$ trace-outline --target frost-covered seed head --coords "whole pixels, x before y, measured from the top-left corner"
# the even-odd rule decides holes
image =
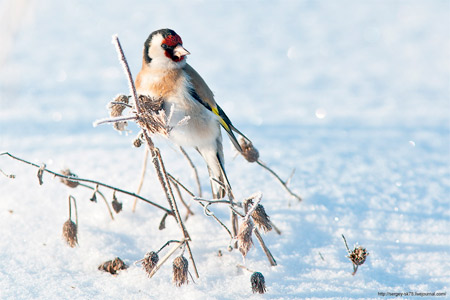
[[[183,255],[176,257],[173,263],[173,281],[178,287],[186,283],[188,283],[188,261]]]
[[[253,293],[258,293],[262,294],[266,292],[265,281],[264,276],[259,272],[254,272],[251,276],[251,281],[252,289]]]
[[[240,139],[240,144],[242,151],[242,153],[241,153],[248,162],[254,162],[258,160],[259,158],[259,151],[255,148],[251,142],[246,140],[243,138]]]
[[[264,232],[272,231],[272,227],[270,223],[270,219],[268,215],[266,213],[264,207],[260,204],[258,204],[255,210],[252,214],[252,217],[254,221],[259,228],[264,230]]]
[[[63,236],[70,247],[75,247],[77,243],[78,245],[77,236],[77,225],[71,220],[69,219],[64,223],[63,228]]]
[[[60,182],[61,181],[64,184],[72,188],[76,188],[79,184],[79,182],[77,181],[73,181],[69,179],[65,178],[61,178]],[[78,177],[68,169],[65,169],[61,171],[61,174],[66,176],[73,177]]]
[[[366,258],[369,254],[366,250],[366,249],[361,246],[357,247],[355,247],[355,248],[348,256],[353,263],[354,264],[358,266],[363,264],[365,262]]]
[[[150,274],[157,264],[159,260],[159,257],[157,253],[153,251],[151,251],[146,254],[142,262],[142,266],[149,276]]]
[[[253,244],[252,236],[252,232],[254,227],[253,223],[250,219],[245,221],[240,225],[239,232],[237,236],[239,248],[239,250],[242,254],[245,257]]]

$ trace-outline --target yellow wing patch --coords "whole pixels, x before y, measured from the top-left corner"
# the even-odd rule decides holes
[[[226,131],[230,132],[230,129],[228,125],[223,119],[220,115],[218,110],[217,107],[213,107],[211,111],[219,117],[219,121]]]

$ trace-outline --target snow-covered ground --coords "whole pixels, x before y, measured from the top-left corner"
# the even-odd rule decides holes
[[[217,100],[233,121],[257,146],[263,160],[286,178],[294,167],[297,171],[289,185],[305,199],[300,203],[290,198],[277,182],[259,167],[234,156],[230,143],[225,142],[226,168],[237,199],[242,199],[260,190],[264,194],[262,204],[283,234],[269,233],[263,236],[279,265],[271,268],[259,246],[251,250],[245,262],[247,267],[265,274],[267,295],[252,295],[248,273],[235,267],[243,263],[239,251],[227,252],[228,234],[193,203],[194,215],[186,223],[201,278],[177,289],[172,283],[170,261],[151,280],[135,262],[149,251],[158,249],[168,239],[181,238],[175,220],[168,219],[165,231],[157,230],[163,212],[139,202],[136,213],[131,213],[132,198],[117,194],[125,209],[112,222],[102,202],[90,203],[91,192],[83,188],[69,189],[47,174],[41,187],[36,177],[37,169],[0,156],[0,169],[17,177],[11,180],[0,174],[0,299],[304,299],[395,298],[381,293],[444,292],[448,298],[450,286],[450,1],[255,1],[106,1],[0,0],[0,151],[7,151],[57,171],[67,166],[81,177],[94,179],[133,191],[138,187],[143,151],[130,146],[135,135],[119,135],[108,125],[92,128],[93,121],[107,116],[106,105],[116,94],[129,92],[110,36],[118,34],[134,75],[140,70],[142,45],[151,31],[168,26],[179,33],[191,55],[188,59],[215,92]],[[195,184],[188,165],[173,145],[157,138],[169,170],[194,190]],[[67,195],[77,198],[79,225],[79,247],[69,248],[62,239],[62,226],[68,217]],[[345,235],[351,247],[357,242],[371,253],[354,277],[341,235]],[[142,194],[160,204],[167,205],[151,165]],[[132,266],[115,277],[97,270],[100,263],[118,256]],[[199,169],[205,192],[209,186],[205,164],[194,151],[188,150]],[[227,209],[216,205],[211,209],[223,220],[228,221]],[[109,199],[113,198],[110,191],[103,189]],[[409,299],[428,298],[402,296]]]

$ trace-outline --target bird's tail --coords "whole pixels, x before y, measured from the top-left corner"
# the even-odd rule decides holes
[[[226,190],[229,185],[229,182],[224,169],[224,162],[222,146],[220,140],[217,141],[217,147],[213,148],[202,148],[198,150],[203,157],[207,164],[210,178],[212,193],[214,199],[220,199],[226,196]]]

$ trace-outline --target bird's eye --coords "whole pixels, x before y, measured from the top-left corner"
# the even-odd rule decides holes
[[[163,43],[162,45],[161,43],[161,46],[165,51],[168,47],[168,45]]]

